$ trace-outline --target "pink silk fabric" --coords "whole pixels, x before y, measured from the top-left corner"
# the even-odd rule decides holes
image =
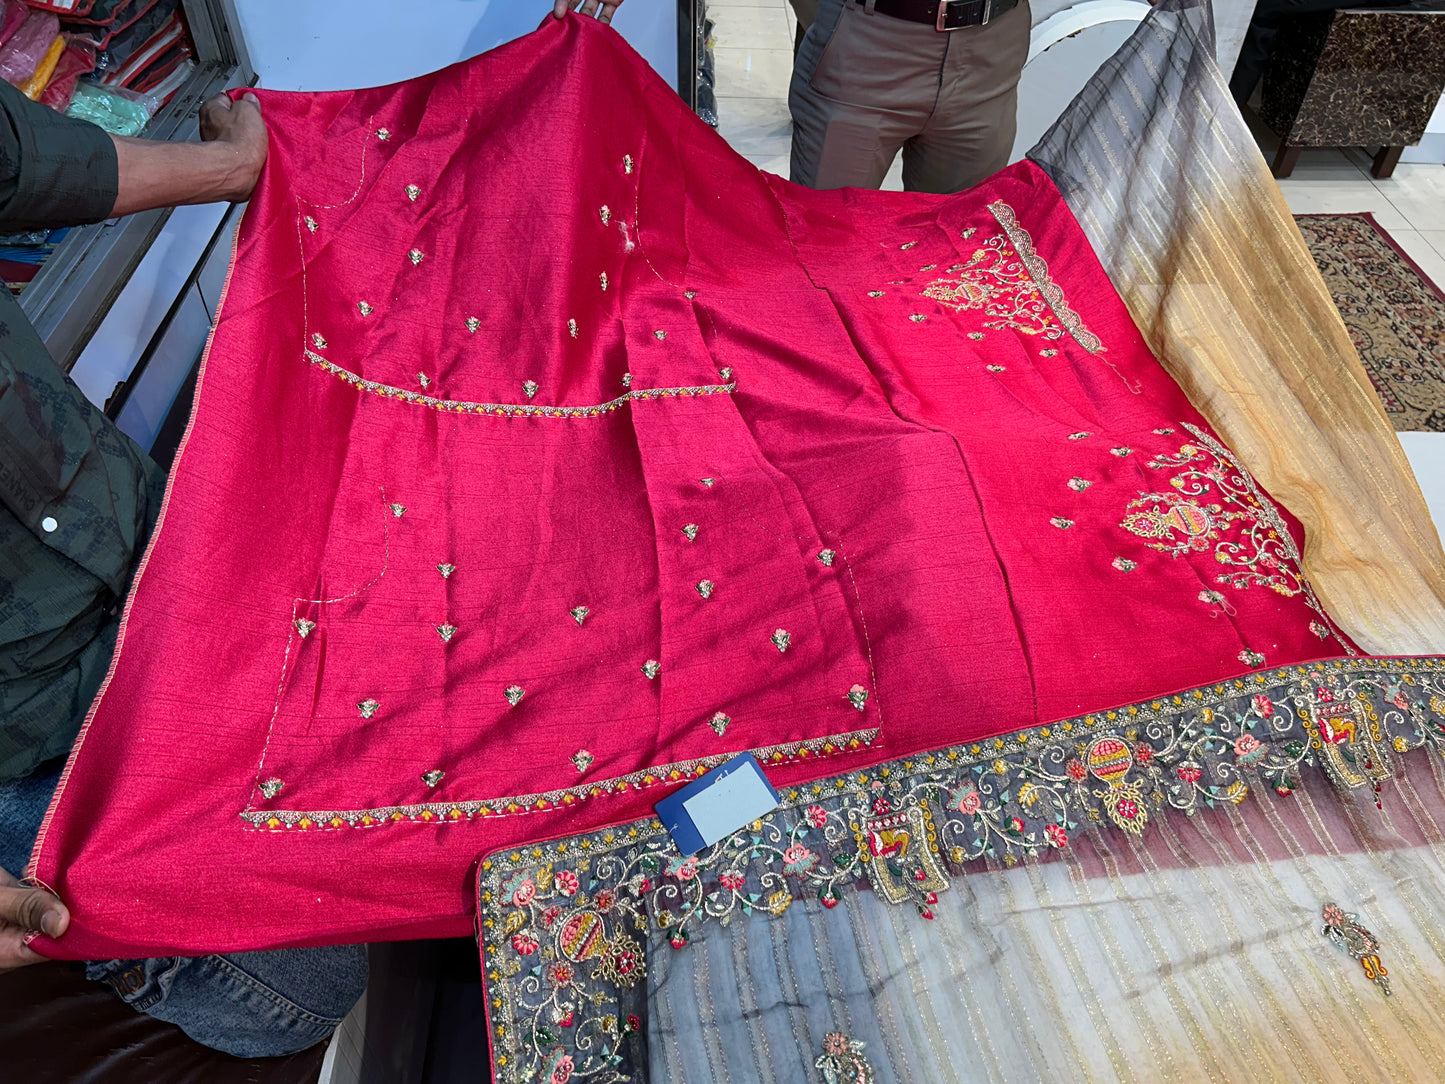
[[[77,743],[30,868],[72,906],[74,926],[50,954],[94,959],[468,933],[480,855],[643,818],[670,789],[740,751],[754,749],[779,787],[1115,706],[1260,669],[1356,652],[1316,603],[1299,571],[1300,527],[1255,486],[1151,355],[1054,186],[1026,162],[959,196],[805,190],[759,172],[725,146],[614,33],[586,19],[547,20],[537,32],[478,58],[396,86],[344,93],[261,93],[271,154],[239,233],[233,270],[162,520],[130,598],[113,670]]]

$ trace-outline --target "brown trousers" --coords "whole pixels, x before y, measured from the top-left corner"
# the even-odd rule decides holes
[[[941,193],[959,192],[1006,166],[1016,134],[1017,83],[1028,52],[1031,20],[1027,1],[988,24],[950,32],[866,10],[854,0],[822,0],[797,53],[789,96],[793,125],[791,180],[816,188],[879,187],[899,150],[903,151],[903,180],[906,190]]]

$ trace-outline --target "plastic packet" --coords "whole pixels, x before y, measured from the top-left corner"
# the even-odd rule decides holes
[[[103,87],[83,79],[77,82],[70,104],[65,111],[65,115],[89,121],[115,135],[134,136],[141,132],[161,103],[153,96],[139,94],[119,88]]]
[[[30,11],[22,0],[3,0],[3,9],[0,9],[0,46],[5,46],[28,17]]]
[[[96,62],[95,48],[89,41],[71,36],[48,83],[39,99],[41,103],[59,112],[63,112],[70,102],[79,77],[94,70]]]
[[[35,72],[18,87],[31,101],[38,101],[42,93],[50,83],[52,76],[65,49],[65,38],[58,34],[50,44],[38,64]]]
[[[32,11],[24,22],[0,51],[0,77],[18,87],[23,84],[34,75],[41,61],[46,55],[59,33],[59,20],[52,14]]]

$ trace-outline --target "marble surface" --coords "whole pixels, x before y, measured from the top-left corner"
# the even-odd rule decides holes
[[[1274,55],[1264,74],[1262,119],[1292,146],[1410,145],[1420,141],[1445,87],[1445,13],[1347,10],[1299,17],[1281,29]]]

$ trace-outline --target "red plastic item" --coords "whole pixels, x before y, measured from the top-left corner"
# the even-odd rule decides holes
[[[71,100],[77,79],[95,68],[96,50],[89,42],[69,36],[67,46],[56,67],[49,83],[39,99],[41,103],[59,112],[63,112]]]
[[[31,11],[25,21],[0,51],[0,77],[18,87],[34,74],[40,61],[46,54],[59,32],[59,20],[55,15],[39,11]]]

